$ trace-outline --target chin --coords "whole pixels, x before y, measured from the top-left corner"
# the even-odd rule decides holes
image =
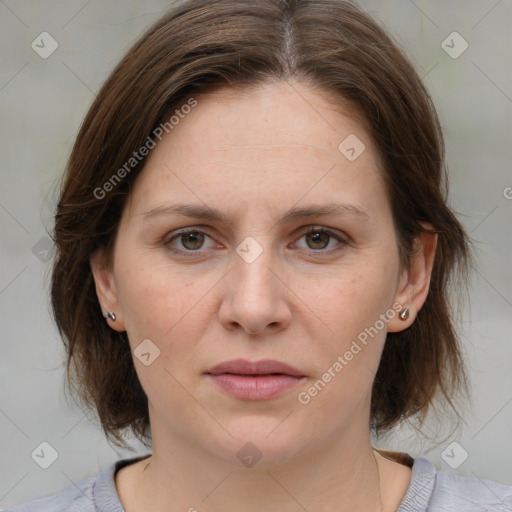
[[[235,465],[240,469],[269,470],[278,469],[290,463],[302,450],[302,443],[308,442],[297,432],[295,436],[289,429],[285,427],[286,420],[267,417],[265,418],[246,417],[239,421],[230,423],[223,423],[231,436],[227,434],[217,441],[214,448],[210,443],[209,448],[215,456],[223,459],[227,462]]]

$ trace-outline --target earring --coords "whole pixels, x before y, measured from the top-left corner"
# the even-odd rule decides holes
[[[406,308],[400,312],[399,316],[401,320],[406,321],[409,316],[409,310],[410,309]]]
[[[113,321],[117,320],[116,319],[116,315],[112,312],[108,312],[106,316],[105,317],[105,318],[109,318]]]

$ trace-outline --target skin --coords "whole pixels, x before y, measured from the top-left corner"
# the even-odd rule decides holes
[[[153,443],[152,458],[121,469],[116,476],[116,487],[126,512],[142,511],[274,511],[396,511],[410,481],[410,468],[378,455],[372,448],[368,423],[372,383],[388,332],[402,331],[412,324],[427,295],[436,244],[436,235],[420,235],[417,252],[408,270],[400,270],[392,217],[374,146],[349,105],[309,84],[289,81],[238,91],[224,86],[195,97],[199,104],[153,149],[129,197],[116,238],[112,268],[108,268],[100,251],[90,259],[102,311],[114,311],[118,319],[108,322],[113,329],[127,332],[132,351],[146,338],[160,349],[160,355],[147,367],[134,356],[135,369],[148,398]],[[297,387],[269,400],[250,401],[233,398],[214,385],[203,373],[214,365],[238,357],[254,361],[266,358],[281,360],[301,370],[306,377]],[[396,303],[411,310],[406,322],[395,315],[306,406],[298,402],[298,393],[308,389],[349,349],[353,340]],[[320,205],[332,202],[355,204],[367,213],[367,219],[344,213],[278,223],[277,218],[294,206]],[[144,221],[144,211],[178,202],[213,207],[230,216],[231,223],[161,214]],[[337,148],[349,134],[355,134],[367,147],[358,158],[350,162]],[[257,241],[263,252],[249,264],[235,250],[248,235]],[[263,456],[251,469],[244,466],[236,456],[245,443],[252,442]],[[181,237],[168,241],[178,230],[189,226],[206,233],[203,244]],[[341,237],[345,244],[332,237],[311,239],[302,232],[312,226],[328,228]],[[170,251],[170,247],[191,254],[189,258]]]

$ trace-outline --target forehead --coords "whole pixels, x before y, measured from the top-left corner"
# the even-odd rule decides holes
[[[167,200],[171,190],[218,206],[226,198],[250,201],[260,199],[260,192],[264,192],[266,197],[293,203],[309,190],[323,194],[336,191],[364,199],[364,192],[375,193],[376,189],[383,186],[372,142],[363,128],[356,111],[347,101],[312,86],[295,82],[284,82],[239,89],[223,86],[193,96],[197,103],[163,138],[151,152],[131,194],[130,207],[139,210],[149,202],[156,203]]]
[[[206,118],[210,121],[209,128],[202,131],[201,137],[207,136],[209,142],[217,142],[217,149],[223,149],[229,144],[246,143],[248,148],[265,145],[272,146],[276,143],[293,147],[301,145],[322,150],[330,149],[342,136],[357,132],[362,138],[366,138],[356,109],[352,104],[331,92],[327,92],[314,85],[291,81],[261,84],[257,86],[232,88],[227,86],[220,86],[196,96],[198,106],[181,123],[180,135],[192,136],[199,133],[197,124]],[[200,141],[194,140],[193,143],[202,145]]]

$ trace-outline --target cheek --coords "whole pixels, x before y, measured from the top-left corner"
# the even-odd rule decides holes
[[[376,282],[378,271],[362,268],[356,272],[352,267],[349,278],[341,273],[338,278],[327,281],[321,291],[312,291],[304,302],[308,304],[314,304],[314,310],[323,323],[319,323],[318,331],[310,333],[316,345],[313,349],[315,374],[299,398],[300,407],[304,406],[309,413],[310,420],[315,428],[325,428],[326,416],[332,427],[353,420],[353,415],[366,414],[366,409],[370,399],[374,376],[377,370],[386,334],[386,325],[379,317],[387,308],[390,292],[385,274],[381,275],[380,280]],[[328,336],[318,334],[321,328],[322,333],[328,332]],[[329,326],[330,330],[326,331],[323,324]]]
[[[205,287],[199,286],[188,277],[160,265],[155,261],[150,264],[144,265],[119,266],[119,273],[122,277],[118,288],[121,308],[129,341],[134,357],[135,368],[142,386],[152,400],[160,396],[165,402],[165,395],[171,392],[187,405],[186,393],[181,397],[182,390],[172,376],[182,382],[185,378],[180,374],[185,370],[193,367],[195,354],[194,346],[203,334],[208,304]],[[158,355],[148,367],[137,360],[137,347],[147,338],[159,349]],[[151,347],[150,351],[157,350]]]
[[[301,286],[300,297],[334,333],[336,339],[348,340],[351,336],[355,336],[366,327],[372,325],[387,308],[394,292],[393,283],[394,271],[391,266],[373,263],[345,267],[321,281],[317,281],[314,285]]]
[[[387,260],[381,256],[385,252],[377,251],[373,255],[369,254],[357,264],[344,266],[334,275],[315,286],[302,287],[301,297],[306,304],[310,305],[322,322],[318,324],[323,333],[328,332],[328,336],[311,333],[316,342],[317,363],[315,365],[316,375],[321,381],[318,386],[321,390],[317,405],[323,404],[327,407],[329,401],[355,405],[369,396],[374,376],[377,370],[386,336],[386,323],[380,316],[387,313],[393,298],[396,264],[390,247]],[[323,382],[328,382],[323,390]],[[324,325],[330,327],[326,332]]]
[[[133,336],[161,340],[166,333],[172,333],[174,327],[190,314],[191,308],[200,300],[202,288],[166,264],[147,257],[147,262],[142,261],[122,264],[119,265],[118,279],[116,280],[119,300],[128,334]]]

